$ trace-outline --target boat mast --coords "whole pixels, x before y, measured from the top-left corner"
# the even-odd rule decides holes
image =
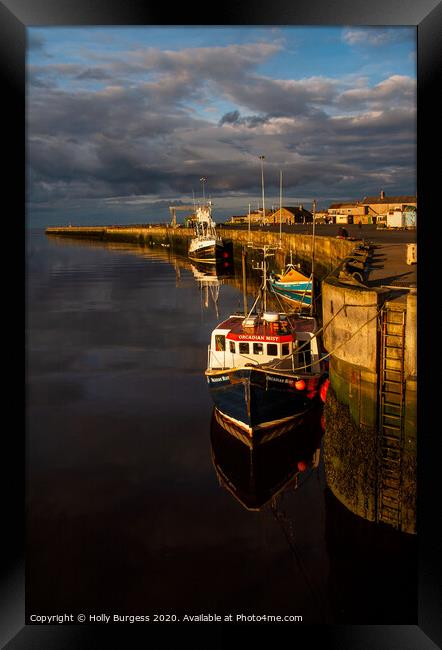
[[[205,183],[207,179],[204,177],[200,178],[200,180],[202,182],[203,190],[203,203],[205,203]]]
[[[313,316],[314,310],[314,265],[315,243],[315,224],[316,218],[315,220],[316,208],[316,200],[313,200],[313,221],[312,244],[312,256],[311,279],[312,284],[311,291],[311,298],[310,315]]]
[[[282,243],[282,170],[280,170],[280,200],[279,219],[280,223],[279,240],[279,246],[281,249]]]
[[[200,178],[200,182],[202,182],[203,196],[203,206],[205,206],[205,183],[207,179],[205,177],[201,177],[203,178]],[[208,233],[208,225],[203,222],[201,224],[201,228],[202,236],[205,237]]]
[[[267,308],[267,263],[266,261],[267,257],[274,256],[273,252],[267,252],[272,250],[276,251],[277,247],[268,246],[267,244],[262,247],[252,246],[253,250],[259,250],[263,251],[263,262],[258,262],[256,266],[251,265],[253,269],[257,270],[262,271],[262,282],[258,296],[255,301],[249,313],[250,314],[257,303],[261,294],[262,310],[265,312]]]
[[[267,302],[266,297],[266,281],[267,283],[266,274],[266,248],[264,245],[263,253],[264,251],[263,260],[263,305],[264,313],[266,310],[266,306]],[[264,187],[264,183],[263,162],[266,156],[262,155],[259,157],[261,161],[261,169],[262,191],[262,202],[263,224],[265,220],[265,208]]]
[[[243,300],[244,312],[244,316],[247,317],[248,311],[247,291],[246,268],[246,249],[243,245],[242,250],[242,272],[243,294]]]
[[[266,266],[266,247],[264,247],[263,264],[263,311],[266,312],[267,308],[267,287]]]
[[[262,207],[263,221],[264,223],[265,215],[265,209],[264,190],[264,181],[263,166],[263,162],[265,158],[265,156],[260,154],[259,158],[261,161],[261,169],[262,189]]]

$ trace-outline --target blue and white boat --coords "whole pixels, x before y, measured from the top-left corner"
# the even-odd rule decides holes
[[[312,276],[308,277],[299,272],[295,267],[291,261],[280,275],[272,271],[269,281],[271,288],[284,300],[290,305],[296,307],[311,307],[312,301],[312,288],[313,280]]]

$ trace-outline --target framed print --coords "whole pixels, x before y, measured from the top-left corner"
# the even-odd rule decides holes
[[[220,7],[216,23],[209,24],[191,7],[165,10],[135,3],[4,1],[0,6],[7,196],[9,200],[5,246],[23,263],[25,294],[25,431],[15,432],[15,416],[5,431],[5,547],[2,586],[2,645],[11,650],[30,647],[103,647],[127,645],[135,634],[169,643],[176,634],[220,648],[233,640],[274,639],[288,632],[306,643],[313,635],[334,648],[435,648],[442,640],[436,491],[438,378],[435,309],[437,208],[434,201],[437,171],[441,6],[434,0],[408,7],[394,1],[332,5],[321,1],[260,7],[248,4]],[[352,291],[382,264],[376,245],[391,229],[391,243],[407,247],[407,269],[402,260],[375,285],[386,293],[403,287],[409,317],[395,305],[388,313]],[[406,436],[400,452],[415,460],[400,475],[401,504],[394,520],[388,515],[396,487],[392,463],[381,490],[371,471],[397,456],[378,457],[382,445],[370,427],[391,441],[399,419]],[[364,327],[350,311],[361,308],[374,329],[352,347],[349,341]],[[345,291],[319,285],[339,267]],[[413,398],[405,390],[404,365],[413,366]],[[334,325],[324,327],[325,349],[315,347],[321,317]],[[292,337],[293,302],[302,312],[302,325]],[[303,428],[295,440],[284,437],[298,415]],[[13,390],[10,413],[22,413],[21,392]],[[260,263],[251,243],[251,228],[264,253]],[[18,346],[4,346],[12,366]],[[5,292],[10,314],[16,290]],[[326,420],[333,436],[324,451]],[[254,313],[255,292],[263,307]],[[322,291],[322,311],[313,310]],[[321,249],[321,234],[331,241]]]

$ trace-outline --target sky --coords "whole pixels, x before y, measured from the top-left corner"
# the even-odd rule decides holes
[[[218,222],[262,206],[261,172],[263,168],[266,209],[279,206],[282,171],[282,205],[302,205],[310,210],[314,199],[318,209],[326,209],[332,202],[360,200],[367,195],[412,195],[416,193],[416,29],[412,27],[313,27],[291,26],[247,27],[123,27],[109,27],[36,27],[27,29],[27,223],[32,226],[164,222],[170,220],[169,206],[199,202],[203,195],[213,201],[213,218]],[[179,222],[187,212],[177,212]]]

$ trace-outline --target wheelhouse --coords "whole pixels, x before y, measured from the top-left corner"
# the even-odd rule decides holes
[[[313,333],[315,323],[313,318],[301,317],[288,321],[286,314],[271,313],[264,313],[262,317],[255,316],[245,319],[243,315],[232,315],[213,330],[208,352],[208,370],[218,370],[238,367],[268,364],[278,362],[282,370],[291,370],[303,368],[303,372],[317,372],[319,368],[319,352],[316,338]]]

